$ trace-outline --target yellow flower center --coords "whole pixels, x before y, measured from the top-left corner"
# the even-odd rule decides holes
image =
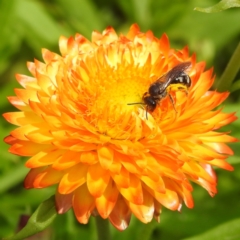
[[[98,106],[104,107],[107,105],[119,106],[120,104],[125,110],[129,110],[132,109],[130,103],[132,103],[136,102],[141,103],[142,101],[142,96],[145,91],[146,91],[146,87],[143,81],[147,82],[141,77],[137,76],[128,76],[124,77],[124,74],[122,78],[117,78],[113,81],[109,83],[110,87],[109,85],[96,100],[94,105],[100,107]]]
[[[147,91],[151,80],[150,77],[151,74],[150,67],[148,71],[138,66],[134,66],[133,64],[121,64],[116,68],[107,64],[105,67],[98,70],[95,75],[86,77],[90,80],[84,84],[88,93],[85,98],[85,102],[87,109],[87,113],[84,118],[93,125],[99,133],[106,135],[112,138],[122,139],[131,138],[129,129],[130,127],[136,125],[129,122],[133,117],[134,119],[138,116],[136,108],[143,108],[144,104],[142,99],[143,94]],[[139,103],[139,104],[131,104],[133,103]],[[143,103],[142,107],[140,103],[142,103]],[[126,135],[127,131],[129,135]]]

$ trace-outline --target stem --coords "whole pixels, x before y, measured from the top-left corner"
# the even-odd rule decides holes
[[[110,232],[109,221],[107,220],[102,219],[100,216],[98,216],[95,218],[97,230],[98,240],[111,240],[111,236]]]
[[[154,221],[154,222],[149,223],[144,225],[142,228],[142,231],[141,229],[139,236],[138,234],[137,240],[148,240],[152,239],[152,235],[154,230],[158,227],[159,227],[158,225],[159,223]]]
[[[230,89],[232,83],[240,68],[240,43],[239,43],[230,60],[218,83],[217,87],[218,91],[225,91]]]

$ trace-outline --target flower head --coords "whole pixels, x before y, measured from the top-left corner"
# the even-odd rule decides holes
[[[17,95],[8,99],[19,111],[4,114],[5,120],[18,126],[4,141],[11,145],[10,152],[31,158],[25,163],[30,170],[25,180],[25,188],[44,188],[57,183],[56,202],[57,211],[62,214],[72,207],[76,217],[80,223],[87,223],[91,214],[98,214],[103,218],[108,218],[117,229],[122,230],[128,226],[132,214],[145,223],[149,222],[154,218],[159,219],[162,206],[172,210],[180,210],[183,202],[188,208],[193,208],[192,189],[191,181],[199,184],[213,196],[216,192],[216,178],[212,165],[232,171],[232,167],[224,160],[233,152],[225,143],[236,141],[229,134],[215,131],[236,119],[235,113],[223,113],[221,109],[214,109],[227,98],[228,94],[209,90],[213,84],[212,69],[205,71],[205,64],[196,62],[195,55],[189,56],[188,49],[176,50],[170,48],[168,39],[165,34],[158,40],[151,31],[142,34],[137,25],[132,25],[127,35],[117,35],[113,28],[109,27],[101,33],[93,32],[91,41],[78,34],[73,38],[60,37],[60,55],[45,49],[42,52],[44,63],[36,60],[27,66],[33,77],[17,74],[16,78],[23,88],[14,90]],[[168,89],[167,96],[158,101],[155,110],[146,112],[147,108],[143,101],[143,97],[151,84],[183,61],[192,63],[187,73],[191,79],[191,85],[188,92],[173,88]]]

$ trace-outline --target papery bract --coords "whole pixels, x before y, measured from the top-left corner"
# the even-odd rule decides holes
[[[234,113],[225,113],[215,108],[227,98],[228,94],[210,90],[213,83],[212,69],[206,71],[204,62],[196,62],[195,55],[190,57],[187,46],[181,50],[171,49],[166,33],[158,40],[151,31],[142,34],[137,25],[132,25],[127,35],[117,35],[113,28],[109,27],[101,33],[93,32],[91,42],[78,33],[74,38],[60,37],[60,55],[45,49],[42,52],[44,63],[37,60],[27,65],[32,77],[18,74],[16,78],[23,88],[15,89],[16,96],[8,99],[19,111],[4,114],[5,119],[18,127],[5,138],[5,142],[11,145],[10,152],[18,155],[31,157],[25,164],[30,170],[25,180],[25,188],[44,188],[58,183],[56,195],[56,205],[59,213],[64,213],[72,207],[79,223],[87,223],[91,214],[98,214],[103,218],[108,218],[115,227],[121,231],[128,227],[132,213],[145,224],[154,218],[159,219],[162,206],[172,210],[180,210],[183,202],[188,208],[193,208],[192,189],[191,182],[195,182],[207,190],[212,197],[216,192],[216,177],[212,165],[229,170],[233,169],[225,159],[234,152],[224,143],[236,141],[228,133],[216,132],[219,128],[234,121],[236,117]],[[154,81],[181,62],[191,62],[189,73],[192,83],[187,94],[180,91],[170,93],[175,103],[176,112],[168,97],[160,101],[156,109],[146,115],[146,106],[139,104],[128,105],[135,102],[142,102],[142,96]]]

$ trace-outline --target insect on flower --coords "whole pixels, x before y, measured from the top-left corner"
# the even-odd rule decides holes
[[[4,118],[16,126],[3,141],[10,145],[9,151],[14,154],[28,157],[25,164],[29,171],[24,181],[25,189],[46,188],[56,185],[55,203],[57,212],[62,215],[72,208],[78,222],[86,225],[92,215],[108,219],[117,230],[124,231],[129,225],[132,214],[144,223],[150,223],[154,217],[159,222],[162,209],[166,208],[173,211],[180,210],[184,203],[189,208],[193,208],[194,204],[192,193],[193,189],[192,182],[196,183],[206,189],[212,197],[217,193],[217,178],[213,167],[234,170],[226,158],[234,153],[226,143],[238,141],[226,132],[218,132],[220,128],[236,120],[235,113],[225,113],[220,109],[214,110],[229,96],[228,92],[211,91],[214,80],[212,69],[205,70],[205,62],[196,62],[196,55],[190,56],[186,46],[181,50],[172,49],[166,34],[157,39],[150,30],[143,34],[135,23],[126,35],[118,35],[112,27],[108,27],[101,33],[94,31],[90,41],[80,34],[73,37],[60,37],[60,55],[43,48],[43,62],[36,60],[27,64],[30,75],[17,74],[16,78],[22,87],[15,89],[15,95],[8,97],[11,104],[16,107],[17,111],[4,113]],[[132,104],[142,104],[144,109],[127,106]],[[147,119],[147,113],[153,113],[154,117]],[[175,106],[178,113],[172,118]],[[191,80],[188,75],[191,68]],[[165,111],[170,105],[171,111]],[[184,92],[189,93],[186,98]]]
[[[160,101],[168,95],[173,106],[175,111],[176,111],[173,98],[172,97],[170,93],[172,91],[184,91],[188,94],[188,89],[191,85],[191,79],[187,73],[185,71],[191,66],[191,62],[184,62],[179,64],[173,68],[165,74],[159,78],[153,83],[149,86],[148,92],[145,92],[142,98],[143,101],[146,106],[146,115],[148,111],[153,112],[156,108]],[[141,103],[131,103],[128,105],[139,104],[143,104]],[[147,119],[147,114],[146,117]]]

